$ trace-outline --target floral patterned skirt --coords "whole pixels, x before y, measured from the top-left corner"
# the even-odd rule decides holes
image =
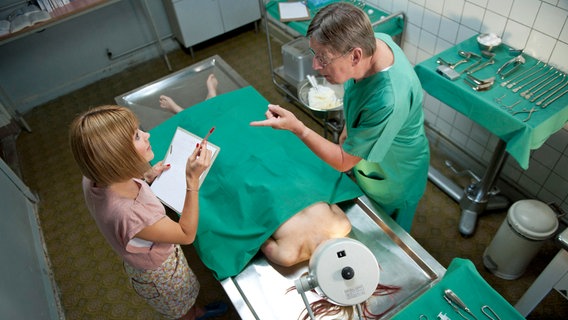
[[[174,251],[158,269],[152,270],[143,270],[135,269],[124,261],[124,267],[126,272],[135,291],[143,298],[155,309],[166,317],[174,319],[179,318],[186,314],[194,304],[199,293],[200,285],[194,273],[189,267],[186,259],[180,246],[176,245]]]

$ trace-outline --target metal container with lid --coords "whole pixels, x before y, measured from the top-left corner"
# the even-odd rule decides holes
[[[312,56],[310,52],[309,42],[306,37],[300,37],[282,45],[281,51],[283,63],[284,73],[293,80],[298,82],[304,80],[307,75],[317,74],[317,72],[312,69]]]
[[[515,202],[510,208],[506,218],[501,225],[492,241],[484,253],[483,260],[485,267],[492,273],[501,278],[510,280],[515,279],[521,276],[532,259],[538,252],[545,240],[549,239],[556,231],[559,224],[557,216],[553,210],[546,204],[537,200],[528,199]]]

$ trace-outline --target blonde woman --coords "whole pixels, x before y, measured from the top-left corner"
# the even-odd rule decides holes
[[[211,153],[207,148],[207,141],[198,144],[186,163],[186,192],[184,206],[179,222],[172,221],[166,214],[165,209],[148,185],[168,167],[161,162],[150,168],[149,161],[155,157],[148,139],[150,134],[140,130],[137,118],[129,109],[118,106],[102,106],[90,110],[77,117],[70,126],[70,144],[73,155],[84,177],[82,183],[86,204],[99,229],[116,253],[123,259],[124,267],[135,291],[160,313],[170,319],[205,319],[222,314],[228,307],[222,303],[214,303],[203,308],[194,306],[201,286],[189,266],[179,244],[189,245],[194,241],[198,227],[199,209],[198,196],[200,175],[211,165]]]

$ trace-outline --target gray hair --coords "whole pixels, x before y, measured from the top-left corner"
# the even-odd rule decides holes
[[[351,4],[342,2],[333,3],[323,8],[315,15],[308,28],[307,36],[313,39],[336,53],[342,54],[353,48],[358,47],[362,49],[365,56],[369,56],[375,53],[376,47],[374,32],[370,21],[366,13],[357,7]]]

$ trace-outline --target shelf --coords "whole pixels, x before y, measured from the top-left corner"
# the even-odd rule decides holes
[[[27,27],[17,32],[4,35],[0,37],[0,45],[2,45],[12,41],[26,36],[32,33],[39,32],[62,22],[75,18],[79,16],[115,3],[122,0],[75,0],[66,5],[55,9],[50,13],[52,19]]]

